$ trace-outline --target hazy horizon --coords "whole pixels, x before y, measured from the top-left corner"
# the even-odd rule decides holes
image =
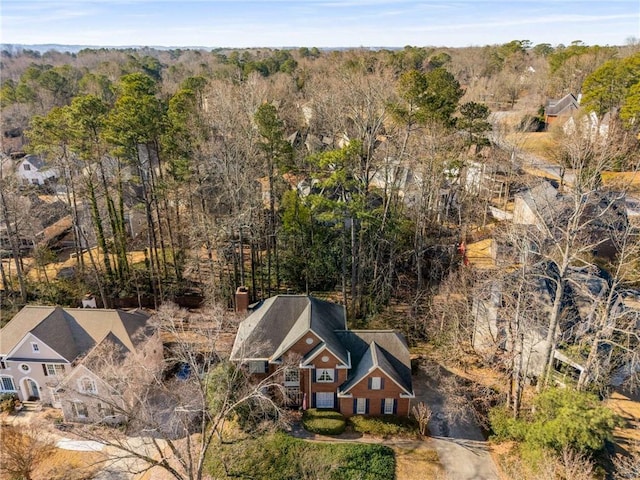
[[[185,48],[263,48],[306,47],[333,48],[381,47],[400,48],[406,45],[454,47],[477,46],[505,43],[515,39],[555,45],[581,41],[586,44],[624,45],[629,37],[640,37],[640,3],[636,0],[614,0],[606,2],[590,0],[543,0],[536,2],[517,0],[470,1],[356,0],[336,1],[332,0],[276,1],[191,0],[183,2],[163,0],[0,0],[1,44],[86,46],[107,47],[146,46]]]

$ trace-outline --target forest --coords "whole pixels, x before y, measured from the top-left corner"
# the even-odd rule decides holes
[[[498,436],[561,450],[582,442],[580,431],[559,443],[540,412],[525,435],[521,415],[525,385],[541,387],[560,381],[603,397],[620,371],[630,389],[640,381],[638,338],[638,232],[629,205],[639,198],[640,184],[633,176],[639,166],[640,44],[606,46],[533,44],[525,39],[504,44],[452,49],[408,46],[398,50],[321,50],[317,48],[221,50],[87,49],[75,53],[6,49],[1,52],[2,156],[0,160],[0,275],[3,324],[26,303],[76,306],[93,294],[101,307],[158,307],[167,301],[217,304],[232,308],[237,287],[248,287],[252,302],[282,293],[314,294],[344,304],[353,327],[401,329],[412,347],[426,340],[452,362],[473,352],[508,377],[504,410],[493,410],[489,420]],[[533,229],[508,220],[530,198],[545,222]],[[564,408],[564,401],[590,410],[592,400],[545,393],[537,412]],[[563,98],[575,99],[575,113],[564,125],[549,118],[549,105]],[[546,339],[537,370],[523,363],[533,330]],[[498,310],[483,346],[477,319]],[[582,452],[601,450],[606,435],[591,432]],[[50,172],[42,183],[19,176],[20,169]],[[470,246],[492,241],[493,254],[479,259]],[[477,394],[484,414],[496,404],[492,391]],[[544,178],[553,183],[554,194],[532,194]],[[609,432],[616,420],[602,413],[602,432]]]

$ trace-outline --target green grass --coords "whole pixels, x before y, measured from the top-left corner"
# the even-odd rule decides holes
[[[332,410],[321,410],[313,408],[305,411],[302,418],[302,424],[305,429],[310,432],[326,435],[338,435],[344,432],[346,425],[346,421],[343,415]]]
[[[391,480],[395,478],[395,459],[393,449],[380,445],[343,443],[337,444],[308,442],[294,438],[282,433],[278,433],[254,439],[248,439],[229,444],[212,447],[208,455],[206,470],[213,478],[223,479],[240,478],[250,478],[258,480],[292,480],[305,479],[326,480]]]

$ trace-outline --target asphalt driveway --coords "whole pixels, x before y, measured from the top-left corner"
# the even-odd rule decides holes
[[[451,480],[499,480],[499,476],[485,440],[480,429],[474,421],[471,415],[463,413],[454,416],[446,407],[448,401],[453,401],[440,385],[439,379],[429,375],[425,369],[421,368],[419,372],[413,379],[414,391],[416,395],[415,403],[423,401],[431,408],[433,414],[429,423],[429,429],[433,447],[437,452],[441,462]]]

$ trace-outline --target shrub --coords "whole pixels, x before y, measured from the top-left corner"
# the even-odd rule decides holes
[[[361,415],[350,417],[349,421],[355,431],[360,433],[383,437],[398,436],[416,435],[417,431],[417,426],[415,420],[407,417],[399,417],[392,415],[385,415],[378,417],[373,417]]]
[[[338,412],[327,410],[320,410],[313,408],[305,411],[302,418],[302,426],[308,431],[315,433],[326,435],[337,435],[343,433],[346,427],[346,421],[343,415]]]
[[[0,396],[0,412],[8,412],[10,413],[14,411],[18,398],[15,393],[5,393]]]
[[[495,408],[490,413],[491,425],[495,439],[503,440],[510,439],[524,442],[530,450],[548,448],[559,452],[568,448],[578,453],[602,450],[606,440],[611,438],[613,430],[621,421],[619,417],[602,405],[594,395],[569,389],[549,389],[540,394],[535,401],[536,410],[529,419],[514,419],[510,417],[509,411],[503,408]]]

